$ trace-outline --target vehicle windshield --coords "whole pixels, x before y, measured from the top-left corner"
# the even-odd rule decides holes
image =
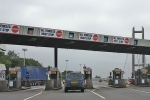
[[[82,78],[82,77],[81,73],[69,73],[67,76],[67,78]]]

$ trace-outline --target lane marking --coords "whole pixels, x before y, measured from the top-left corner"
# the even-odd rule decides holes
[[[150,93],[150,92],[138,90],[130,88],[131,90],[136,91],[142,92],[145,93]]]
[[[39,95],[44,91],[41,91],[41,92],[32,96],[25,99],[22,100],[27,100]]]
[[[105,97],[101,96],[102,95],[95,93],[97,92],[93,92],[97,89],[95,89],[91,91],[90,90],[86,90],[90,92],[91,92],[96,95],[102,98],[103,99],[105,99]]]

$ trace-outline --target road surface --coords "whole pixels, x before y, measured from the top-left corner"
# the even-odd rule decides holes
[[[28,90],[19,91],[11,92],[6,92],[0,93],[0,100],[150,100],[150,87],[139,87],[133,86],[135,87],[121,88],[116,88],[108,87],[106,82],[98,83],[100,82],[94,81],[93,83],[95,87],[95,89],[86,89],[84,93],[83,93],[79,91],[70,91],[66,93],[64,93],[63,89],[59,90],[48,91],[44,91],[44,86],[35,86]]]

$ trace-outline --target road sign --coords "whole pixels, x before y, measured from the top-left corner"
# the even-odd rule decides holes
[[[129,44],[129,38],[125,38],[125,43],[128,44]]]

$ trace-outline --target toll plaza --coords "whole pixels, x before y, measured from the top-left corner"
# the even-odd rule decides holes
[[[4,92],[7,91],[7,86],[8,82],[6,81],[5,74],[6,68],[4,64],[0,64],[0,92]]]
[[[16,67],[12,68],[9,68],[9,87],[8,85],[9,89],[20,89],[21,87],[21,71],[20,67]]]
[[[62,86],[61,81],[61,77],[60,72],[57,67],[53,67],[55,68],[50,68],[50,71],[48,72],[49,74],[49,79],[51,79],[46,81],[46,85],[45,90],[50,90],[56,88],[60,88]]]
[[[133,72],[135,73],[132,73],[132,78],[134,78],[135,84],[135,85],[140,86],[150,86],[150,80],[149,82],[150,75],[148,74],[148,70],[143,68],[141,69],[136,69],[138,70]]]
[[[83,68],[84,70],[83,69],[84,73],[85,84],[85,88],[88,89],[92,89],[93,88],[92,77],[92,69],[90,67],[86,67],[85,64]]]
[[[125,80],[124,78],[123,80],[123,77],[124,71],[120,70],[122,69],[116,68],[114,70],[113,69],[111,73],[110,71],[110,77],[109,75],[110,81],[109,79],[108,85],[112,85],[114,87],[123,87],[121,88],[126,87]],[[112,75],[112,76],[111,77],[111,75]]]

